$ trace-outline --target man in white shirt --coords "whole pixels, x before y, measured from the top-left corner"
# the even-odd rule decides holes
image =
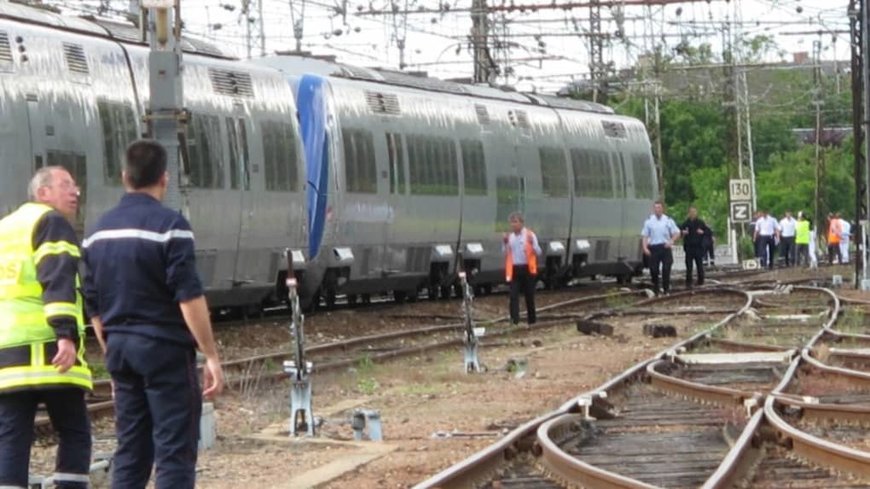
[[[840,219],[841,231],[841,237],[839,247],[840,245],[841,264],[849,263],[849,249],[851,234],[851,226],[847,219],[841,218],[841,213],[836,213],[836,218]]]
[[[669,294],[671,269],[673,262],[672,248],[675,240],[680,236],[680,231],[676,224],[671,218],[664,214],[664,204],[660,201],[656,201],[653,207],[653,214],[646,220],[642,229],[642,246],[643,252],[648,258],[651,277],[656,295]],[[660,269],[662,281],[660,290],[659,278]]]
[[[761,211],[762,215],[757,221],[755,227],[755,239],[759,247],[762,268],[766,265],[769,269],[773,269],[774,264],[776,240],[779,232],[779,224],[777,220],[766,211]]]
[[[785,259],[785,266],[788,267],[795,264],[796,246],[795,247],[796,226],[797,222],[792,216],[791,211],[786,211],[785,216],[779,223],[781,241],[780,239],[781,254]]]

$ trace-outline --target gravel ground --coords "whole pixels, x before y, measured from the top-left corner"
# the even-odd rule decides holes
[[[493,442],[508,429],[558,406],[573,396],[599,384],[637,362],[675,342],[673,338],[653,339],[642,335],[642,325],[650,318],[625,316],[608,321],[615,327],[614,337],[581,336],[572,325],[528,333],[481,349],[482,360],[490,370],[474,376],[462,373],[461,352],[452,350],[399,360],[383,365],[361,365],[340,373],[315,375],[314,412],[327,414],[319,438],[330,443],[271,441],[252,437],[272,426],[286,426],[288,387],[284,382],[249,393],[228,392],[215,403],[219,439],[215,448],[200,455],[198,487],[219,489],[243,487],[301,487],[296,480],[313,470],[358,457],[368,449],[345,442],[353,437],[349,422],[353,406],[378,409],[383,417],[385,444],[392,451],[322,486],[333,488],[405,488],[415,484]],[[403,328],[455,322],[447,316],[459,317],[459,300],[430,302],[425,301],[388,308],[358,308],[316,313],[305,320],[310,344]],[[291,345],[286,317],[215,327],[226,359],[284,349]],[[815,270],[779,270],[751,277],[757,279],[828,278],[835,273],[849,277],[848,266]],[[481,317],[497,317],[505,313],[507,298],[502,294],[478,298],[475,309]],[[683,337],[715,322],[720,318],[689,316],[666,321],[676,326]],[[540,295],[539,305],[600,293],[600,289],[585,288]],[[51,446],[39,446],[34,449],[33,473],[47,473],[53,455]],[[111,423],[101,421],[94,427],[100,451],[113,448]],[[529,366],[522,375],[505,369],[508,359],[524,359]],[[869,294],[840,291],[867,299]]]

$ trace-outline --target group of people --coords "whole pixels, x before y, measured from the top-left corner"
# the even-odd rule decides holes
[[[92,443],[84,393],[92,388],[92,375],[85,357],[83,306],[91,320],[112,380],[118,445],[112,463],[112,488],[146,488],[156,461],[156,488],[194,488],[202,397],[210,398],[222,392],[223,377],[203,289],[195,268],[193,231],[184,216],[161,205],[168,183],[166,150],[155,141],[139,140],[128,146],[122,178],[126,191],[119,204],[101,218],[80,245],[71,224],[77,213],[79,189],[69,172],[58,165],[38,169],[29,186],[29,201],[0,221],[0,446],[0,488],[29,488],[29,461],[37,405],[44,404],[59,441],[53,480],[57,488],[88,488]],[[202,387],[197,373],[196,348],[205,356]],[[83,261],[84,278],[78,274]]]
[[[783,258],[785,266],[810,266],[816,262],[812,245],[812,223],[803,212],[798,212],[796,220],[790,211],[786,211],[784,217],[778,220],[766,211],[762,210],[757,212],[751,224],[755,254],[761,265],[773,270],[777,249]],[[849,248],[851,236],[851,226],[848,220],[842,218],[840,213],[830,213],[827,217],[825,240],[827,245],[828,263],[849,263]]]
[[[713,248],[715,244],[713,232],[705,222],[699,218],[697,208],[690,206],[686,220],[678,227],[673,219],[664,214],[664,205],[660,200],[653,204],[653,214],[645,221],[641,232],[643,253],[646,258],[656,294],[668,294],[670,290],[670,278],[673,261],[672,249],[678,240],[682,240],[685,253],[686,279],[686,288],[693,287],[693,268],[697,274],[697,280],[694,284],[699,286],[704,284],[704,269],[709,257],[709,263],[714,264]]]

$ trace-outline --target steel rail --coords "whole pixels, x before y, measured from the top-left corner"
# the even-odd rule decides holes
[[[551,435],[565,429],[577,418],[564,415],[546,422],[538,431],[538,442],[542,452],[542,460],[545,466],[560,479],[572,482],[579,482],[585,487],[599,489],[624,488],[628,489],[653,487],[642,482],[595,467],[563,452],[552,439]],[[664,364],[661,359],[647,363],[646,370],[653,384],[676,393],[722,404],[735,404],[753,396],[752,394],[734,389],[704,385],[664,375],[655,369]],[[742,458],[751,450],[751,442],[764,416],[759,408],[753,416],[728,454],[719,467],[705,483],[704,488],[716,488],[729,487],[728,483],[739,476]],[[807,344],[812,346],[839,317],[840,304],[836,295],[826,289],[815,287],[797,287],[796,290],[812,290],[827,294],[831,297],[832,305],[828,312],[828,317],[821,329]],[[797,368],[798,357],[791,365],[778,387],[784,387],[793,376]],[[731,320],[727,318],[709,330],[711,331],[726,324]],[[749,295],[750,299],[746,310],[757,296]]]
[[[596,467],[581,460],[563,451],[559,445],[554,441],[576,421],[583,417],[573,414],[564,414],[544,422],[538,427],[537,438],[541,452],[540,462],[558,478],[568,483],[575,484],[579,483],[582,487],[600,489],[660,489],[652,485]]]
[[[776,431],[785,439],[789,440],[792,450],[797,454],[813,462],[826,466],[831,466],[850,473],[865,477],[870,476],[870,452],[858,450],[828,441],[800,430],[792,426],[780,417],[775,406],[778,403],[795,406],[791,401],[772,395],[767,398],[764,407],[765,417]],[[793,364],[795,368],[801,360],[799,357]]]
[[[764,417],[763,409],[758,409],[750,419],[740,436],[717,469],[704,484],[701,489],[715,489],[735,487],[739,481],[742,475],[745,460],[753,449],[752,443]]]
[[[708,402],[715,403],[719,405],[741,405],[745,399],[755,397],[755,393],[732,388],[709,385],[685,380],[661,373],[655,369],[666,365],[666,360],[658,360],[647,365],[646,370],[652,385],[666,391]]]
[[[571,399],[555,410],[538,417],[517,428],[495,443],[458,462],[414,486],[413,489],[428,489],[439,488],[446,489],[471,487],[487,477],[505,463],[513,459],[520,450],[518,446],[522,440],[534,434],[540,434],[540,427],[552,420],[579,411],[581,402],[591,401],[593,410],[605,397],[608,391],[643,375],[648,364],[676,351],[680,348],[701,341],[712,331],[744,313],[751,306],[752,298],[745,292],[725,286],[674,294],[670,296],[653,298],[639,303],[662,302],[696,294],[723,293],[738,295],[745,298],[745,303],[712,327],[689,338],[681,341],[634,365],[595,389],[587,391]],[[548,450],[548,444],[539,438],[538,445],[542,450],[542,457]],[[559,455],[553,455],[548,457],[558,459]],[[617,478],[622,477],[612,474]]]
[[[537,431],[537,441],[541,451],[541,460],[550,472],[560,479],[572,483],[580,482],[586,488],[605,489],[647,489],[657,487],[594,466],[565,453],[552,438],[553,433],[558,433],[577,418],[568,414],[563,414],[546,422]],[[704,340],[712,332],[743,314],[752,304],[752,296],[746,292],[736,291],[746,297],[746,302],[735,312],[729,315],[708,329],[682,341],[652,358],[637,364],[620,376],[606,383],[598,389],[588,394],[594,397],[597,393],[612,390],[621,384],[627,383],[629,379],[649,371],[650,367],[659,362],[662,357],[674,355],[676,351]]]

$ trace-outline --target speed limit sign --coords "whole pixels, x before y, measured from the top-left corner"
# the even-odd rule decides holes
[[[731,202],[742,201],[752,201],[752,188],[750,179],[731,179],[729,183],[729,194]]]

